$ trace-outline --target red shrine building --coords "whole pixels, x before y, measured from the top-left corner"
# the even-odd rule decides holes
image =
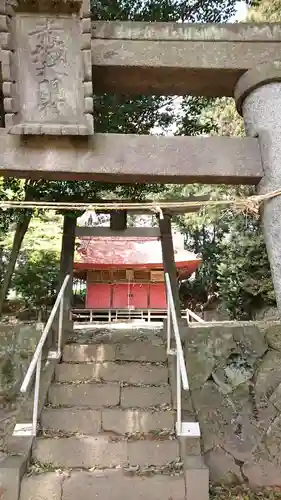
[[[79,237],[74,264],[74,276],[86,279],[87,287],[86,291],[85,308],[90,309],[100,309],[115,310],[126,309],[131,310],[166,309],[166,299],[161,244],[158,237],[122,237],[118,236],[106,237]],[[185,250],[181,234],[173,235],[176,265],[179,279],[186,279],[196,270],[200,263],[200,259],[194,254]]]

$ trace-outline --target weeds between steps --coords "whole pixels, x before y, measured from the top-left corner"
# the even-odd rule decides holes
[[[174,430],[164,429],[158,430],[153,430],[147,433],[141,432],[130,433],[122,434],[118,434],[111,431],[102,431],[97,434],[96,437],[103,436],[107,436],[109,442],[128,441],[128,442],[139,441],[159,441],[176,440],[176,434]],[[39,430],[38,437],[47,438],[53,438],[57,439],[61,438],[82,437],[89,437],[89,435],[84,433],[78,432],[72,431],[74,432],[59,430],[61,429],[48,429],[40,428]]]
[[[127,475],[136,475],[144,477],[149,477],[157,474],[158,475],[180,476],[183,475],[184,471],[183,467],[183,463],[178,459],[160,466],[149,465],[140,467],[139,465],[134,466],[128,466],[123,468],[124,474]]]
[[[28,469],[27,470],[27,476],[42,474],[50,472],[55,472],[62,473],[63,469],[56,466],[52,463],[43,463],[36,461],[32,461],[29,465]]]
[[[124,408],[120,406],[120,404],[116,405],[112,405],[106,406],[96,407],[84,405],[78,407],[72,404],[54,404],[50,402],[46,402],[44,408],[56,409],[79,408],[80,411],[87,409],[100,411],[104,410],[113,409],[119,409],[124,412],[129,411],[150,412],[154,414],[163,411],[172,412],[170,413],[176,414],[176,410],[168,403],[159,404],[154,406],[140,407],[133,406]]]
[[[157,466],[149,465],[140,467],[139,465],[129,466],[104,467],[94,466],[90,468],[77,467],[75,468],[68,468],[64,469],[63,467],[50,463],[43,463],[36,461],[31,462],[28,469],[27,476],[43,474],[53,472],[60,474],[66,474],[70,475],[72,471],[83,471],[90,472],[108,470],[119,470],[128,476],[135,476],[150,477],[156,475],[160,475],[179,476],[183,474],[183,463],[176,459],[175,461],[169,462],[161,466]]]
[[[152,384],[138,383],[134,383],[114,381],[109,381],[104,379],[101,377],[99,378],[90,378],[81,380],[65,381],[56,381],[56,386],[71,386],[88,385],[99,386],[103,385],[106,386],[107,384],[114,385],[118,385],[122,388],[126,387],[137,388],[144,388],[148,389],[153,388],[169,387],[169,384],[164,382],[158,384],[154,383]]]

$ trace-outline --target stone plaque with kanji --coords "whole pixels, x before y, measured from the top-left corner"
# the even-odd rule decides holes
[[[75,135],[88,135],[93,133],[93,104],[91,91],[92,85],[91,78],[90,37],[90,19],[81,19],[80,13],[60,14],[51,14],[43,12],[16,12],[12,20],[12,33],[14,49],[10,56],[10,82],[6,84],[4,91],[6,110],[10,112],[6,125],[10,133],[14,134]]]

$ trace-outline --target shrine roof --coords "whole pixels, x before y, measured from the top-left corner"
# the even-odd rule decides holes
[[[159,238],[145,237],[147,238],[133,237],[81,237],[78,240],[74,263],[74,269],[78,270],[87,269],[118,268],[122,268],[135,267],[139,268],[143,267],[156,268],[163,268],[161,244]],[[202,260],[193,253],[181,248],[174,241],[175,259],[177,267],[185,270],[188,274],[192,274],[196,270]]]

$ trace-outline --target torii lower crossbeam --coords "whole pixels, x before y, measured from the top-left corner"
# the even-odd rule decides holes
[[[9,134],[4,130],[0,130],[0,175],[10,175],[33,178],[76,180],[99,180],[109,182],[133,182],[186,183],[199,182],[206,183],[257,184],[263,176],[263,172],[258,142],[256,138],[202,137],[175,137],[104,134],[97,134],[91,137],[18,136]]]

